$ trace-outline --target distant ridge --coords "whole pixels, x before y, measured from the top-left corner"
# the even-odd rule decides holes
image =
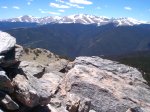
[[[109,18],[102,16],[96,16],[84,14],[78,14],[78,15],[62,16],[64,17],[58,16],[52,16],[40,18],[39,17],[35,17],[27,15],[18,17],[17,18],[3,19],[0,20],[2,22],[24,22],[37,23],[41,24],[56,23],[61,23],[59,24],[66,23],[72,23],[89,24],[97,24],[98,26],[105,25],[110,23],[114,23],[117,26],[130,26],[142,24],[150,24],[150,23],[145,21],[141,21],[131,18]]]

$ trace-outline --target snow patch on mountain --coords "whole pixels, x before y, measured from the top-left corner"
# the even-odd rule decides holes
[[[43,17],[42,18],[30,16],[27,15],[16,18],[6,19],[0,19],[0,21],[9,22],[27,22],[43,24],[54,23],[61,23],[59,24],[66,23],[73,23],[90,24],[97,24],[98,26],[105,25],[110,23],[114,23],[117,26],[130,26],[142,24],[150,24],[149,22],[141,21],[131,18],[110,18],[102,16],[96,16],[84,14],[78,14],[78,15],[62,16],[64,17],[59,16],[55,16]]]

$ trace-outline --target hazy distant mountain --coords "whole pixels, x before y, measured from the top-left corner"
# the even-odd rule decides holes
[[[133,52],[140,51],[145,51],[150,50],[150,25],[146,25],[124,26],[120,26],[116,27],[113,23],[105,25],[99,26],[93,24],[88,25],[78,24],[49,24],[36,27],[32,28],[24,28],[7,30],[6,32],[10,33],[12,35],[17,38],[17,43],[23,45],[23,46],[38,47],[47,49],[57,54],[72,57],[83,55],[89,56],[96,55],[100,55],[111,56],[120,55]]]
[[[137,20],[132,18],[111,18],[95,16],[83,14],[78,14],[80,15],[73,15],[61,17],[60,16],[56,16],[52,17],[53,16],[40,18],[36,17],[30,16],[27,15],[16,18],[6,19],[0,20],[0,21],[7,22],[23,22],[36,23],[40,24],[55,23],[61,23],[59,24],[66,23],[73,23],[90,24],[96,24],[100,26],[100,25],[104,25],[108,24],[113,23],[117,26],[130,26],[142,24],[146,24],[147,23],[148,25],[148,22],[140,21]]]

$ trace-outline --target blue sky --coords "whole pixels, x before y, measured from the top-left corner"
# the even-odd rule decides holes
[[[87,14],[99,16],[114,17],[114,18],[125,17],[131,17],[140,20],[150,21],[150,0],[0,0],[0,17],[1,19],[8,18],[16,17],[26,15],[30,15],[38,17],[53,16],[63,16],[75,14]]]

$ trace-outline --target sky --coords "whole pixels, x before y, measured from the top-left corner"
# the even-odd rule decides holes
[[[0,0],[0,19],[3,19],[17,17],[25,15],[29,15],[37,17],[56,16],[66,16],[76,14],[86,14],[100,16],[105,16],[111,18],[130,17],[138,20],[149,21],[150,21],[150,0]]]

